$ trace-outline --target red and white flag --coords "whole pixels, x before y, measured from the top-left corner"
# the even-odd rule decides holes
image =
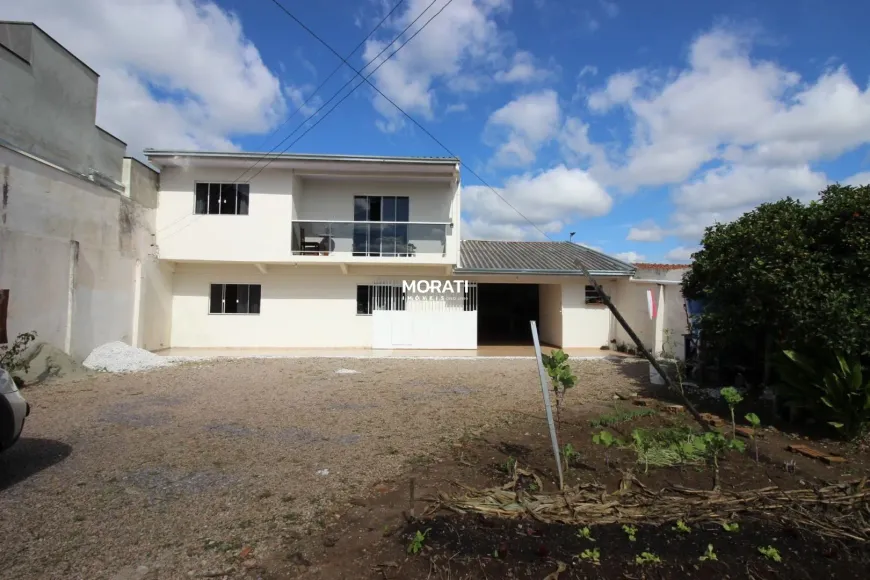
[[[655,319],[657,314],[657,300],[654,300],[653,294],[653,290],[649,289],[647,292],[647,296],[648,310],[650,315],[650,319]]]

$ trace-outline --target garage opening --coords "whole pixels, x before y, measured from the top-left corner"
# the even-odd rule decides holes
[[[512,284],[478,283],[478,345],[532,345],[529,320],[539,321],[539,305],[540,297],[539,286],[535,284]]]

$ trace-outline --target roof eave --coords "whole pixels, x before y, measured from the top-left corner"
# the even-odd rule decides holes
[[[201,151],[159,150],[145,148],[143,153],[149,158],[168,158],[172,157],[244,159],[262,159],[267,157],[273,160],[283,159],[301,161],[336,161],[370,163],[445,165],[453,166],[460,162],[458,158],[395,157],[385,156],[339,155],[313,154],[281,154],[257,152],[235,152]]]
[[[577,270],[551,270],[513,269],[495,269],[455,268],[453,273],[462,274],[479,274],[502,275],[522,275],[567,276],[585,276],[584,272]],[[633,275],[635,271],[624,271],[590,270],[588,275],[595,276],[620,277],[629,277]]]

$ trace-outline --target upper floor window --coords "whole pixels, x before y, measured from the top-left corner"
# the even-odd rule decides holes
[[[249,197],[249,184],[243,183],[236,184],[232,183],[196,183],[195,190],[195,214],[215,214],[248,215]]]
[[[409,207],[409,198],[402,196],[354,196],[354,222],[391,222],[380,224],[358,224],[354,225],[353,244],[353,256],[406,256],[410,254],[408,235]]]

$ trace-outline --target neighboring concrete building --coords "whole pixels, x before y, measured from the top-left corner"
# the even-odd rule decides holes
[[[646,263],[635,263],[637,270],[632,281],[633,285],[619,296],[620,312],[647,348],[657,355],[674,356],[681,359],[685,358],[685,337],[688,332],[688,318],[681,283],[683,275],[688,271],[690,265]],[[618,343],[631,343],[630,337],[620,327],[615,337]],[[655,318],[650,317],[648,292],[650,292],[655,305]]]
[[[0,300],[0,341],[5,333],[10,341],[21,332],[36,330],[39,337],[81,360],[97,345],[116,340],[155,349],[169,346],[168,328],[162,328],[158,292],[159,268],[153,239],[158,175],[142,163],[125,156],[126,144],[95,125],[98,75],[34,24],[0,22],[0,181],[2,185],[2,206],[0,210]],[[153,321],[146,330],[143,319]]]

